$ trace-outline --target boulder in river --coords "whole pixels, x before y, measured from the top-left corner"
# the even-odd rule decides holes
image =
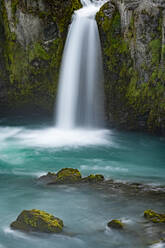
[[[63,168],[65,169],[61,169],[59,172],[55,173],[48,172],[47,175],[45,175],[39,178],[39,181],[49,184],[67,184],[84,183],[96,183],[103,182],[104,180],[104,176],[100,174],[95,174],[97,175],[92,174],[86,177],[82,178],[81,174],[78,169],[68,168]]]
[[[161,214],[157,213],[154,211],[150,209],[149,209],[145,211],[144,212],[144,217],[149,220],[153,222],[154,223],[165,223],[165,214]]]
[[[62,232],[63,226],[63,221],[60,219],[46,212],[40,210],[34,209],[30,210],[23,210],[19,216],[17,217],[16,221],[12,222],[10,226],[11,226],[12,229],[16,229],[22,231],[28,232],[33,231],[37,232],[54,233],[58,233]]]
[[[116,229],[123,229],[124,225],[120,220],[115,219],[111,220],[110,222],[108,222],[107,226],[108,224],[108,227]]]
[[[39,178],[40,181],[49,184],[71,184],[78,183],[80,182],[82,177],[81,174],[78,169],[68,168],[63,168],[65,169],[61,169],[59,172],[55,173],[48,172],[47,175],[45,175]]]

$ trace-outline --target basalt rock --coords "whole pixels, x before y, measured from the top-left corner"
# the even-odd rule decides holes
[[[10,226],[11,226],[12,229],[28,232],[32,231],[37,232],[54,233],[58,233],[62,232],[63,226],[63,221],[60,219],[52,215],[40,210],[33,209],[31,210],[26,210],[22,211],[20,215],[17,217],[16,221],[12,222]]]

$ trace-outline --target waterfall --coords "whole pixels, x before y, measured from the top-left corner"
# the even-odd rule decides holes
[[[82,8],[74,12],[65,45],[64,49],[60,74],[55,117],[56,121],[56,127],[64,129],[73,129],[78,127],[85,128],[91,128],[102,127],[104,124],[104,104],[103,81],[102,58],[99,34],[95,16],[104,2],[100,1],[91,2],[90,0],[82,0]]]

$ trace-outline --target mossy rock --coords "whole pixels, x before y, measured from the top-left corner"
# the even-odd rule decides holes
[[[81,174],[78,169],[68,168],[63,168],[65,169],[61,169],[57,174],[56,183],[76,183],[81,181],[81,176],[82,178]]]
[[[82,178],[80,171],[77,169],[69,168],[65,168],[56,173],[48,172],[47,175],[41,176],[39,179],[39,181],[44,183],[51,184],[66,184],[83,183],[96,183],[103,182],[104,180],[104,176],[100,174],[92,174],[87,177]]]
[[[37,232],[54,233],[58,233],[62,232],[63,226],[63,221],[60,219],[50,214],[40,210],[34,209],[30,210],[26,210],[22,211],[20,215],[17,217],[16,221],[12,222],[10,226],[11,226],[12,229],[16,229],[22,231],[28,232],[33,231]]]
[[[123,229],[124,227],[124,225],[120,220],[114,219],[109,222],[107,223],[109,224],[107,224],[109,228],[119,229]]]
[[[91,183],[96,183],[104,181],[104,176],[100,174],[95,174],[97,175],[92,174],[90,175],[89,176],[82,179],[82,182]]]
[[[153,222],[154,223],[165,223],[165,214],[161,214],[157,213],[154,211],[150,209],[149,209],[145,211],[144,212],[144,217],[149,220]]]
[[[55,173],[48,172],[48,174],[39,178],[39,181],[49,184],[70,184],[77,183],[81,181],[81,172],[80,174],[79,170],[71,168],[63,168],[65,169],[61,169],[57,174]]]

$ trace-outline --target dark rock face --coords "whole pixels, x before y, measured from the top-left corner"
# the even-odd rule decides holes
[[[25,210],[21,212],[21,213],[15,221],[11,223],[11,228],[14,229],[27,232],[32,231],[38,232],[53,233],[58,233],[62,231],[63,227],[63,221],[58,218],[57,218],[52,215],[40,210],[33,209],[31,210]]]
[[[68,0],[64,1],[56,0],[35,0],[31,1],[27,0],[22,1],[16,0],[1,0],[0,19],[0,87],[2,88],[0,96],[0,105],[7,111],[29,109],[37,111],[36,109],[45,111],[52,113],[54,105],[55,97],[57,90],[57,85],[61,59],[65,40],[73,11],[81,7],[79,0]]]
[[[116,126],[132,130],[145,130],[153,132],[165,133],[165,65],[165,56],[164,52],[165,40],[165,6],[164,1],[148,1],[134,0],[130,1],[113,0],[105,4],[97,15],[97,20],[99,28],[102,46],[105,77],[106,110],[107,118],[110,124]]]

